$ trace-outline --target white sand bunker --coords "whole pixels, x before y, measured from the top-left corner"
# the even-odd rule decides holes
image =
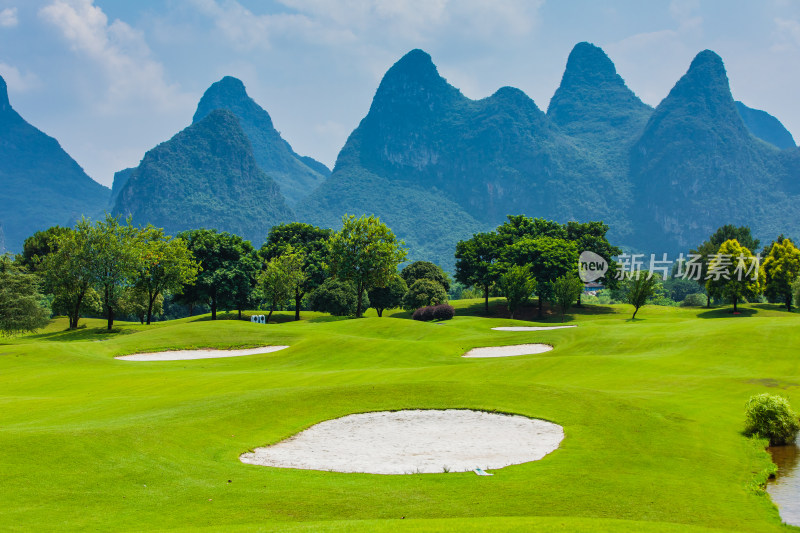
[[[485,347],[475,348],[470,350],[461,357],[467,358],[486,358],[507,357],[525,355],[537,354],[549,351],[553,349],[552,345],[536,343],[538,344],[527,344],[493,347]]]
[[[515,415],[503,415],[477,411],[448,409],[444,410],[412,410],[356,414],[320,423],[272,446],[260,448],[240,456],[242,463],[266,466],[344,472],[396,474],[463,472],[477,468],[492,469],[538,460],[557,448],[564,437],[562,426],[548,422]]]
[[[141,353],[115,357],[115,359],[131,361],[168,361],[235,357],[269,353],[285,349],[290,346],[266,346],[257,348],[229,350],[210,349],[194,350],[167,351],[148,353]]]
[[[519,332],[524,331],[539,331],[559,329],[570,328],[576,327],[576,325],[564,325],[560,326],[535,326],[531,327],[527,326],[495,327],[491,330],[504,331],[515,331]]]

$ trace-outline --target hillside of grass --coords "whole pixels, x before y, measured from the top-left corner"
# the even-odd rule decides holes
[[[195,317],[147,326],[121,322],[113,333],[103,333],[101,321],[86,320],[84,328],[69,333],[60,318],[38,334],[0,341],[0,529],[11,531],[309,531],[487,531],[789,531],[760,487],[772,466],[762,442],[742,437],[744,403],[750,395],[765,392],[781,393],[800,406],[800,316],[766,304],[746,305],[737,317],[725,309],[646,307],[630,322],[630,306],[587,306],[567,316],[576,328],[534,332],[497,332],[491,327],[532,323],[480,316],[483,300],[454,301],[458,314],[451,322],[427,323],[406,320],[404,312],[352,321],[304,311],[302,322],[290,321],[290,312],[278,313],[279,323],[267,325]],[[347,474],[242,465],[239,454],[284,439],[318,422],[352,413],[405,408],[466,408],[515,413],[562,424],[566,436],[560,448],[540,461],[495,470],[491,479],[470,473],[400,475]],[[144,351],[207,347],[247,347],[286,343],[290,349],[257,356],[168,362],[117,361],[113,356]],[[461,359],[469,348],[534,342],[552,343],[554,350],[540,355],[493,359]],[[502,300],[492,300],[493,309],[502,312]]]

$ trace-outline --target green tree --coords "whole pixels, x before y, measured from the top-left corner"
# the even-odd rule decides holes
[[[402,246],[402,241],[398,241],[392,231],[375,216],[357,218],[344,215],[342,229],[332,235],[328,243],[329,256],[328,261],[331,273],[343,280],[352,281],[356,288],[357,302],[356,317],[360,318],[363,312],[362,298],[370,288],[384,286],[395,273],[398,265],[405,259],[407,252]]]
[[[315,311],[330,313],[335,316],[355,316],[358,307],[356,289],[352,282],[332,278],[327,280],[310,294],[309,300],[310,308]],[[360,302],[362,310],[368,308],[370,304],[366,292]]]
[[[530,297],[537,289],[538,282],[532,275],[530,265],[510,265],[500,277],[498,283],[506,299],[511,318],[513,319],[518,308],[526,303]]]
[[[155,299],[151,300],[149,293],[137,286],[129,286],[123,292],[118,307],[120,313],[134,317],[139,320],[141,324],[150,323],[151,317],[163,314],[164,297],[159,293]]]
[[[295,312],[295,320],[300,320],[301,299],[325,281],[325,264],[327,253],[327,242],[333,231],[329,229],[324,229],[305,223],[294,222],[273,226],[268,235],[267,240],[262,246],[259,252],[262,261],[266,262],[282,254],[287,246],[291,246],[295,252],[302,254],[304,261],[302,269],[305,274],[304,280],[294,288]]]
[[[625,296],[626,302],[634,306],[634,311],[632,317],[633,320],[639,309],[647,303],[650,298],[654,296],[658,283],[658,279],[654,276],[649,276],[646,272],[641,272],[626,280],[624,284]]]
[[[563,323],[565,315],[572,303],[578,299],[578,295],[583,292],[584,286],[580,279],[573,274],[567,274],[556,279],[553,283],[553,298],[560,310]]]
[[[281,254],[268,261],[266,267],[259,275],[258,284],[270,306],[270,310],[266,322],[268,323],[276,307],[287,300],[294,294],[297,287],[303,284],[306,275],[303,270],[304,258],[301,253],[295,253],[292,247],[288,245]]]
[[[538,312],[540,319],[543,315],[543,301],[553,299],[553,283],[557,278],[569,274],[577,275],[578,265],[578,251],[575,243],[564,239],[547,236],[542,236],[534,238],[525,237],[506,247],[503,252],[502,261],[498,266],[499,269],[507,270],[509,265],[530,265],[532,276],[537,280]]]
[[[797,414],[793,411],[787,399],[781,396],[764,393],[750,397],[746,405],[745,415],[746,417],[745,434],[768,439],[771,446],[786,445],[794,442],[800,430],[800,425]]]
[[[382,312],[387,309],[394,309],[402,306],[402,299],[408,291],[408,286],[401,276],[395,275],[387,282],[385,287],[376,287],[368,291],[369,300],[371,307],[375,308],[379,317],[382,317]]]
[[[140,293],[147,295],[146,314],[146,323],[150,326],[153,313],[153,307],[158,298],[163,296],[164,292],[180,292],[185,285],[191,284],[196,280],[200,266],[195,260],[185,241],[179,238],[175,239],[164,235],[163,229],[148,226],[140,232],[141,247],[141,257],[137,265],[133,279],[133,283]]]
[[[107,321],[107,329],[112,330],[116,310],[122,293],[132,282],[140,263],[142,247],[141,232],[129,224],[121,224],[118,218],[106,214],[105,218],[92,225],[84,218],[77,224],[78,231],[82,231],[84,226],[88,234],[89,269],[93,284],[99,293]]]
[[[608,269],[604,276],[598,279],[597,282],[608,288],[614,288],[618,285],[617,272],[618,264],[610,259],[615,256],[619,256],[622,252],[621,248],[611,245],[606,236],[609,226],[601,221],[592,221],[584,223],[570,221],[565,225],[567,234],[566,239],[575,243],[578,253],[585,251],[592,251],[607,260]],[[578,295],[578,303],[580,306],[581,291]]]
[[[525,238],[551,237],[557,239],[568,239],[568,232],[565,226],[557,222],[541,218],[532,218],[522,215],[507,215],[507,221],[497,228],[496,232],[505,244],[509,244]]]
[[[709,265],[713,256],[718,253],[720,246],[725,242],[732,239],[737,241],[746,248],[750,250],[755,250],[758,248],[760,241],[753,238],[749,227],[745,226],[738,227],[730,224],[719,228],[705,241],[695,249],[691,250],[690,254],[700,255],[699,259],[700,271],[698,276],[694,276],[696,280],[705,289]],[[706,291],[706,306],[710,308],[712,295]]]
[[[194,284],[188,289],[190,294],[200,302],[208,303],[211,308],[212,320],[216,320],[218,308],[238,309],[240,317],[242,309],[251,302],[250,298],[256,283],[257,274],[260,270],[260,262],[251,243],[234,234],[205,229],[197,229],[179,233],[178,237],[186,241],[188,248],[200,264],[201,270]]]
[[[447,293],[439,282],[426,278],[422,278],[415,281],[408,289],[407,293],[403,296],[402,301],[403,308],[407,310],[412,310],[431,305],[436,305],[447,302]]]
[[[455,256],[456,260],[455,269],[455,280],[467,286],[475,286],[481,288],[485,302],[485,313],[489,312],[489,295],[491,286],[496,282],[500,274],[494,266],[498,260],[503,240],[496,232],[474,234],[472,239],[457,242]]]
[[[706,291],[712,296],[725,298],[733,303],[733,312],[737,313],[737,303],[743,298],[753,298],[762,293],[764,280],[764,270],[759,267],[757,260],[750,250],[740,244],[737,240],[733,239],[723,242],[717,253],[712,256],[708,268],[709,279],[706,283]]]
[[[67,315],[70,329],[77,329],[80,317],[84,312],[100,310],[100,300],[92,285],[91,252],[89,246],[91,224],[83,220],[76,227],[52,237],[51,252],[44,256],[38,268],[45,278],[44,289],[54,296],[52,306],[55,313]]]
[[[791,311],[791,307],[793,295],[792,284],[800,275],[800,251],[794,245],[790,239],[782,239],[773,243],[767,256],[764,261],[762,266],[765,276],[765,294],[771,301],[784,301],[787,311]]]
[[[448,276],[440,266],[428,261],[415,261],[402,269],[400,275],[409,287],[413,285],[416,280],[423,279],[429,279],[438,283],[443,287],[445,291],[449,291],[450,287],[450,281]]]
[[[31,332],[46,326],[50,317],[50,310],[47,306],[44,298],[39,290],[39,282],[34,274],[25,271],[20,265],[14,264],[9,255],[1,255],[0,260],[0,334],[9,336],[20,333]]]
[[[38,231],[24,241],[22,253],[17,256],[17,261],[23,266],[31,272],[39,270],[41,264],[47,256],[54,252],[57,240],[62,236],[71,231],[71,228],[57,226],[53,226],[45,230]]]

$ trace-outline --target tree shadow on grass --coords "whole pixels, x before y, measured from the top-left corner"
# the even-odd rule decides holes
[[[25,339],[41,341],[72,342],[106,340],[114,338],[120,335],[128,335],[137,332],[133,329],[124,328],[113,328],[109,331],[106,327],[101,327],[89,328],[85,326],[79,326],[78,329],[43,333],[39,334],[27,335]]]
[[[729,318],[733,318],[748,317],[756,315],[758,312],[757,310],[749,307],[738,307],[738,314],[733,314],[733,307],[726,307],[710,309],[706,311],[697,314],[698,318],[708,319]]]
[[[250,322],[250,317],[263,314],[265,317],[270,313],[267,311],[265,312],[244,312],[241,319],[238,318],[238,312],[221,312],[217,313],[216,322],[226,321],[235,321]],[[270,320],[269,324],[280,324],[294,321],[294,311],[290,314],[273,314]],[[203,322],[212,321],[211,314],[206,314],[195,317],[191,317],[190,322]],[[302,319],[302,311],[301,313],[301,321]]]

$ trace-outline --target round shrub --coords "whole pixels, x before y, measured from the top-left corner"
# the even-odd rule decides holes
[[[309,306],[311,310],[316,311],[329,313],[335,316],[350,316],[355,315],[357,308],[357,298],[356,289],[352,283],[333,279],[329,279],[312,292],[309,298]],[[362,298],[362,308],[367,310],[369,303],[366,292],[365,292]]]
[[[770,445],[785,445],[793,442],[800,430],[800,425],[797,414],[793,412],[787,399],[777,395],[764,394],[750,397],[746,405],[746,419],[745,434],[752,435],[769,439]]]
[[[683,307],[701,307],[705,306],[707,302],[707,298],[705,294],[701,293],[694,293],[686,296],[683,300],[680,305]]]
[[[415,320],[426,321],[430,321],[434,319],[434,306],[425,306],[427,307],[422,307],[414,311],[411,317]]]
[[[455,310],[454,307],[448,304],[441,304],[433,307],[433,316],[435,320],[449,320],[453,318],[455,314]]]

